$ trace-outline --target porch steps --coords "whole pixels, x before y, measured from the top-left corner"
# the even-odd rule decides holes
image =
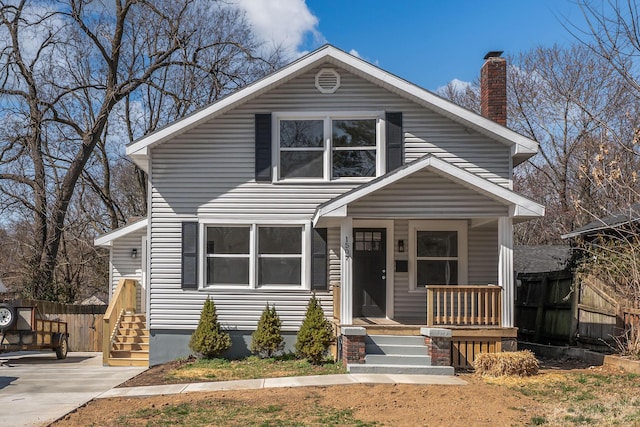
[[[454,375],[454,368],[450,366],[433,366],[422,336],[380,335],[366,335],[365,340],[365,364],[349,364],[346,369],[351,373],[373,373],[396,374],[445,375]]]
[[[125,313],[121,320],[109,353],[108,362],[108,366],[148,366],[149,362],[149,334],[146,328],[146,319],[143,314]]]

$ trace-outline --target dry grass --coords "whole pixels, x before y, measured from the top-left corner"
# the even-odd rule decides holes
[[[498,377],[501,376],[530,376],[538,374],[539,365],[538,361],[531,351],[525,349],[524,351],[495,353],[485,353],[477,355],[474,363],[474,367],[477,374],[484,376]]]

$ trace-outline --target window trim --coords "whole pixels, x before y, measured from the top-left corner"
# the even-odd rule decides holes
[[[311,250],[312,225],[306,220],[292,220],[284,223],[282,219],[275,221],[268,220],[262,221],[244,221],[236,219],[220,220],[206,219],[199,222],[199,246],[201,255],[199,260],[198,283],[198,290],[204,291],[219,290],[236,290],[240,289],[247,290],[310,290],[311,272],[311,264],[308,258]],[[276,285],[258,286],[258,264],[259,260],[258,227],[292,227],[301,228],[301,285]],[[250,231],[249,238],[249,285],[215,285],[206,283],[206,267],[208,255],[206,251],[208,227],[249,227]]]
[[[408,258],[409,264],[409,292],[418,292],[422,293],[426,292],[425,287],[417,287],[417,231],[456,231],[458,234],[458,285],[468,285],[468,221],[464,220],[416,220],[414,221],[409,221],[409,239],[408,248],[409,254]]]
[[[386,152],[383,148],[386,132],[384,111],[319,111],[315,112],[272,112],[272,183],[315,183],[338,182],[367,182],[385,173],[386,165]],[[280,127],[279,122],[282,120],[323,120],[324,124],[323,166],[323,178],[280,178]],[[332,158],[334,150],[332,144],[332,121],[333,120],[357,120],[376,119],[376,172],[374,177],[351,177],[333,178],[333,169]],[[320,151],[317,146],[314,150],[306,148],[302,151]],[[288,148],[286,151],[296,151]]]

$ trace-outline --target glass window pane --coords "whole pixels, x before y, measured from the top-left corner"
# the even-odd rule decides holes
[[[301,227],[259,227],[259,254],[301,254],[302,242],[302,231]]]
[[[458,236],[456,231],[417,231],[417,257],[458,257],[458,249],[457,245]]]
[[[207,227],[207,254],[249,254],[249,237],[250,231],[249,227]]]
[[[301,285],[301,258],[259,258],[259,263],[258,286],[270,285]]]
[[[282,120],[280,123],[280,147],[324,147],[324,124],[323,120]]]
[[[332,120],[332,139],[334,147],[361,147],[366,146],[375,147],[376,143],[376,119],[367,119],[365,120]]]
[[[376,150],[360,150],[356,151],[344,150],[339,151],[333,151],[333,178],[348,177],[373,177],[376,173]]]
[[[207,285],[249,285],[249,258],[231,258],[217,257],[215,258],[207,258]]]
[[[324,176],[323,159],[323,151],[280,151],[280,179],[291,178],[321,178]]]
[[[458,284],[458,261],[417,260],[417,286],[420,287],[427,285],[451,285]]]

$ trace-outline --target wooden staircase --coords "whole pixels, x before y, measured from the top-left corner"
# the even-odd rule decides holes
[[[149,366],[149,334],[147,329],[145,329],[146,319],[144,314],[138,314],[128,311],[122,314],[110,348],[107,363],[108,366]]]

